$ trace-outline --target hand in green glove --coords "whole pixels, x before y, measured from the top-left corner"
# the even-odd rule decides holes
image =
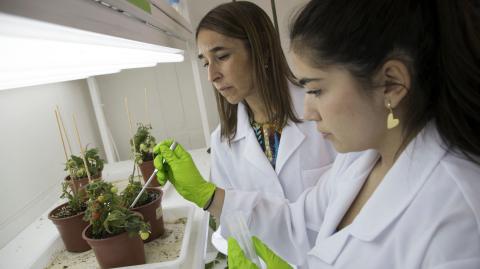
[[[254,236],[253,235],[252,239],[256,252],[260,258],[264,261],[268,269],[293,269],[290,265],[278,256],[265,245],[261,240]],[[234,238],[230,237],[228,240],[228,267],[231,269],[259,269],[257,265],[256,265],[245,257],[244,253]]]
[[[166,140],[155,146],[154,151],[157,155],[154,160],[154,165],[157,170],[158,168],[157,178],[160,184],[163,186],[168,178],[179,194],[183,196],[186,199],[196,204],[203,209],[210,199],[211,199],[216,187],[213,183],[207,182],[201,175],[195,165],[189,153],[179,144],[177,146],[174,151],[170,150],[170,145],[174,142],[171,140]],[[165,159],[165,166],[163,163],[163,159]]]

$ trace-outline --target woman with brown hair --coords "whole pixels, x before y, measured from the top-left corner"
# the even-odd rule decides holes
[[[305,189],[314,185],[333,161],[335,152],[316,130],[314,124],[300,120],[304,92],[294,85],[294,79],[283,53],[278,35],[268,16],[261,8],[250,2],[237,1],[220,5],[206,14],[199,24],[196,33],[196,37],[200,60],[208,71],[208,79],[213,83],[221,124],[213,133],[211,139],[212,158],[211,181],[223,188],[253,191],[258,191],[294,202]],[[226,252],[226,242],[217,232],[213,236],[212,242],[221,252]],[[312,244],[315,236],[312,232],[310,239]]]

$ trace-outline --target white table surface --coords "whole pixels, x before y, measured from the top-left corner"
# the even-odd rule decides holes
[[[63,202],[59,201],[54,205],[35,221],[19,234],[3,248],[0,251],[0,268],[41,268],[48,263],[51,258],[47,250],[51,248],[51,245],[59,242],[59,235],[54,225],[47,217],[48,213],[57,205]],[[188,250],[187,257],[181,268],[186,269],[195,269],[204,268],[204,263],[207,239],[208,214],[201,209],[195,206],[192,229]],[[103,171],[103,176],[104,180],[111,181],[127,178],[132,170],[133,162],[129,160],[106,165]],[[209,178],[210,164],[210,157],[205,148],[189,151],[200,172],[204,178]],[[183,199],[175,190],[172,186],[168,186],[165,191],[162,201],[162,206],[171,206],[193,204]]]

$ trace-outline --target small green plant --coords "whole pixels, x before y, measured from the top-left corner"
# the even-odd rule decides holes
[[[98,177],[103,169],[104,165],[104,160],[99,157],[98,153],[98,149],[94,148],[85,150],[85,157],[87,164],[88,170],[92,178]],[[71,178],[75,179],[78,178],[82,178],[87,177],[87,174],[83,160],[81,156],[76,156],[72,154],[70,158],[67,162],[64,170],[69,172]]]
[[[152,136],[150,132],[151,132],[152,128],[150,124],[146,124],[138,123],[137,131],[133,138],[129,141],[132,148],[135,147],[133,151],[135,154],[135,161],[137,164],[141,164],[146,161],[150,161],[153,160],[153,148],[155,147],[156,143],[155,137]]]
[[[121,196],[123,205],[127,207],[129,207],[133,202],[139,193],[141,191],[142,187],[141,183],[139,181],[135,181],[133,176],[132,174],[129,178],[129,182],[126,188],[122,191]],[[146,204],[151,201],[151,200],[147,191],[144,191],[137,202],[135,206],[137,207]]]
[[[149,237],[150,227],[146,222],[144,222],[141,216],[131,211],[123,205],[121,197],[117,194],[118,190],[113,184],[103,181],[95,181],[86,186],[88,198],[87,207],[85,214],[84,220],[89,222],[92,226],[91,233],[91,237],[98,239],[110,237],[127,231],[131,237],[136,234],[139,234],[143,240],[147,239]]]
[[[64,181],[62,184],[62,193],[60,198],[67,199],[67,204],[54,213],[55,218],[63,218],[73,216],[86,210],[86,203],[84,198],[80,193],[72,191],[72,186],[67,182]]]
[[[72,185],[65,181],[63,181],[62,184],[62,194],[60,197],[68,200],[68,206],[76,213],[84,211],[86,209],[86,205],[84,197],[80,194],[72,189]]]

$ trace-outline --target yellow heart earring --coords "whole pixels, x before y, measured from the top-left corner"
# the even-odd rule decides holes
[[[395,118],[394,119],[393,111],[391,107],[391,103],[389,100],[387,105],[390,112],[388,115],[387,122],[387,129],[390,129],[388,130],[395,128],[399,123],[399,119]]]

